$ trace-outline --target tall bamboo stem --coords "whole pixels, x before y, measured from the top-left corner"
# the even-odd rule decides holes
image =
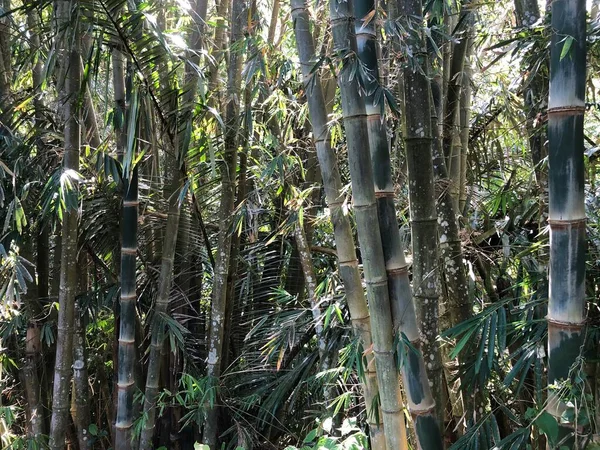
[[[550,283],[549,287],[548,328],[549,365],[548,371],[549,397],[547,409],[559,422],[560,437],[576,433],[575,424],[564,420],[565,404],[561,401],[557,392],[552,386],[569,378],[569,373],[579,354],[584,339],[585,301],[586,221],[584,198],[584,144],[583,123],[585,108],[586,62],[586,0],[553,0],[552,5],[552,26],[550,88],[548,115],[549,161]],[[576,446],[576,441],[572,436],[565,445]]]
[[[385,234],[387,228],[392,231],[390,220],[396,220],[392,202],[391,214],[386,211],[382,214],[375,197],[373,171],[370,155],[363,150],[362,143],[370,141],[365,106],[359,90],[359,84],[351,69],[357,63],[353,56],[357,51],[352,7],[349,3],[330,1],[330,11],[335,50],[337,54],[344,56],[344,66],[338,78],[342,96],[342,106],[347,135],[348,153],[358,233],[370,301],[373,338],[386,438],[388,448],[403,448],[407,445],[404,424],[401,420],[402,403],[398,390],[397,371],[394,365],[394,325],[411,341],[418,342],[419,336],[406,266],[400,246],[391,244],[400,237]],[[425,414],[414,417],[418,442],[427,441],[436,448],[436,442],[442,445],[441,437],[436,420],[429,414],[435,404],[432,400],[422,355],[414,352],[403,362],[402,368],[410,411],[417,413],[421,411]],[[391,315],[396,323],[390,323]],[[381,218],[389,222],[381,223]],[[384,226],[380,232],[380,223]]]
[[[77,267],[74,263],[77,259],[78,211],[70,208],[63,214],[61,264],[60,275],[58,325],[51,420],[49,446],[53,450],[62,450],[65,446],[65,438],[67,434],[69,419],[69,397],[73,341],[74,307],[77,284]],[[64,171],[79,171],[79,160],[81,109],[78,103],[81,77],[80,69],[79,34],[77,26],[65,26],[58,46],[68,62],[64,71],[65,80],[60,95],[60,102],[63,106],[64,117],[64,146],[63,165]],[[59,8],[57,15],[61,25],[67,25],[78,12],[78,0],[62,0],[55,2]],[[73,179],[74,191],[68,195],[77,195],[77,181]]]
[[[369,348],[372,344],[369,312],[361,281],[349,217],[343,210],[344,197],[341,191],[342,184],[335,153],[332,149],[327,122],[327,109],[319,72],[311,73],[317,60],[313,37],[311,33],[308,13],[304,0],[292,0],[292,15],[296,40],[307,98],[315,145],[327,201],[334,230],[339,272],[344,286],[354,333],[361,338],[363,348]],[[373,354],[368,354],[365,363],[365,375],[362,386],[366,404],[371,446],[372,450],[385,450],[386,446],[382,425],[375,420],[377,410],[373,402],[378,393],[378,388]]]
[[[227,292],[227,274],[231,253],[231,240],[230,225],[234,210],[238,140],[239,112],[239,97],[241,86],[241,69],[243,56],[239,45],[245,28],[247,9],[246,0],[234,0],[233,4],[230,25],[230,53],[228,70],[227,103],[225,115],[224,162],[221,171],[222,184],[219,214],[221,226],[219,231],[213,287],[208,348],[207,374],[217,382],[221,374],[221,361],[223,357],[224,339],[224,322],[226,314]],[[218,421],[219,407],[213,406],[208,409],[204,432],[203,441],[211,448],[216,448],[218,436]]]
[[[431,128],[429,82],[427,77],[428,63],[427,52],[421,29],[423,24],[421,0],[406,0],[398,4],[398,11],[407,28],[412,30],[410,45],[413,49],[413,62],[403,70],[403,77],[405,112],[405,142],[409,175],[409,191],[413,255],[413,290],[419,318],[420,330],[423,338],[422,349],[427,365],[427,372],[431,381],[432,396],[437,406],[435,413],[440,427],[444,422],[443,383],[441,355],[437,339],[438,334],[440,290],[436,203],[432,157],[432,147],[433,141]]]

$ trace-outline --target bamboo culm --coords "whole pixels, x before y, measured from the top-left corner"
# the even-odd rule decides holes
[[[549,391],[547,411],[555,417],[559,424],[559,440],[566,438],[561,444],[573,449],[576,445],[575,424],[564,421],[565,404],[561,401],[555,385],[560,385],[562,380],[569,380],[570,370],[580,354],[584,339],[585,303],[586,221],[584,194],[584,140],[583,123],[585,108],[586,76],[586,0],[553,0],[552,5],[552,31],[550,73],[550,90],[548,114],[549,161],[550,275],[548,313],[548,338],[549,358],[548,377]],[[570,44],[568,53],[564,55],[565,46]],[[565,36],[572,38],[571,43]]]
[[[370,311],[373,349],[375,356],[382,414],[387,448],[392,449],[406,448],[407,440],[403,414],[403,405],[399,386],[394,347],[394,333],[386,267],[375,194],[371,157],[364,147],[369,141],[367,118],[364,103],[357,78],[353,74],[352,66],[358,63],[354,56],[357,50],[351,2],[330,1],[330,17],[335,52],[343,61],[343,66],[338,76],[347,141],[349,165],[353,196],[353,205],[362,257]]]
[[[408,43],[413,49],[413,60],[403,69],[403,78],[405,113],[405,143],[409,176],[409,192],[413,255],[413,289],[422,338],[421,349],[426,361],[427,373],[431,382],[431,397],[437,406],[426,412],[437,419],[438,427],[442,427],[444,417],[442,364],[440,350],[437,340],[438,335],[440,286],[436,204],[432,154],[433,141],[430,114],[430,87],[427,75],[428,65],[427,52],[421,29],[423,22],[421,0],[406,0],[398,4],[398,11],[405,27],[411,31]],[[424,413],[421,410],[415,419],[416,426]],[[426,449],[425,442],[421,442],[421,436],[417,434],[421,447]],[[440,442],[428,444],[443,447],[440,433]],[[432,434],[427,430],[426,435]]]
[[[208,343],[207,375],[217,384],[221,373],[221,361],[223,357],[224,340],[229,338],[224,335],[224,323],[226,314],[227,292],[227,273],[229,266],[231,246],[231,237],[230,226],[235,204],[235,194],[239,115],[239,105],[238,100],[241,87],[241,68],[243,56],[236,44],[243,37],[246,21],[247,7],[246,0],[233,0],[231,19],[230,53],[228,70],[227,103],[225,114],[224,163],[221,171],[222,187],[219,214],[221,226],[219,231],[215,265]],[[204,430],[203,443],[212,448],[216,448],[218,436],[218,421],[219,409],[216,405],[208,408]]]
[[[331,219],[333,225],[339,271],[345,290],[346,298],[355,335],[361,338],[363,348],[369,348],[372,344],[369,312],[361,281],[350,221],[343,208],[344,197],[341,192],[342,184],[335,153],[332,148],[327,125],[327,110],[319,72],[312,73],[316,60],[314,41],[310,29],[309,15],[304,0],[292,0],[292,15],[297,48],[307,96],[307,100],[315,145]],[[367,413],[371,446],[372,450],[386,450],[382,424],[377,423],[376,417],[378,416],[374,401],[378,394],[378,388],[373,354],[369,353],[365,360],[365,376],[362,384]]]
[[[69,425],[69,396],[72,372],[74,311],[77,282],[77,262],[78,209],[68,208],[63,215],[59,294],[58,301],[59,305],[51,421],[49,439],[49,448],[53,450],[61,450],[65,448],[65,440]],[[58,37],[60,41],[58,45],[67,62],[63,75],[64,79],[59,94],[60,101],[64,108],[64,142],[63,171],[79,171],[79,161],[81,110],[78,101],[81,78],[78,28],[65,26]],[[78,11],[78,1],[63,0],[57,2],[57,18],[61,25],[66,25]],[[69,195],[78,195],[76,179],[72,179],[74,192],[70,192]]]
[[[165,333],[163,316],[168,313],[169,295],[172,283],[174,258],[178,233],[180,214],[180,206],[177,192],[180,170],[176,159],[172,156],[169,170],[171,195],[169,199],[169,208],[167,216],[166,228],[163,240],[161,267],[158,292],[152,324],[153,329],[150,348],[144,400],[144,427],[141,433],[139,450],[148,450],[152,448],[156,417],[156,401],[160,390],[159,381],[162,359],[161,354]],[[199,0],[195,3],[193,28],[189,36],[190,48],[193,53],[189,55],[190,62],[186,67],[186,89],[183,100],[183,119],[186,124],[191,124],[193,104],[197,95],[198,75],[195,69],[199,62],[199,55],[203,44],[204,24],[207,12],[207,0]],[[177,140],[181,145],[180,154],[185,155],[189,147],[191,126],[183,126],[183,135]]]

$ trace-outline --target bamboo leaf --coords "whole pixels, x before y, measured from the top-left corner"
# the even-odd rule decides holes
[[[574,40],[575,39],[571,36],[567,36],[564,40],[563,46],[560,55],[560,60],[562,61],[567,55],[571,47]]]

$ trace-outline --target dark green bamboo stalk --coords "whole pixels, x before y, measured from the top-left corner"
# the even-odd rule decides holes
[[[130,96],[133,103],[138,104],[138,99],[126,93],[125,80],[123,74],[125,58],[118,50],[113,50],[113,82],[115,101],[115,115],[120,115],[116,123],[118,156],[123,166],[122,177],[123,201],[121,215],[121,280],[117,380],[117,407],[115,425],[115,440],[114,445],[116,450],[128,450],[132,448],[132,427],[134,418],[133,407],[133,400],[135,392],[135,383],[136,349],[135,338],[137,314],[136,309],[137,296],[136,287],[137,232],[138,226],[138,167],[130,167],[134,148],[127,148],[130,133],[137,133],[137,107],[128,109],[126,95]]]
[[[41,329],[36,307],[32,309],[33,317],[29,319],[26,338],[26,363],[24,369],[26,381],[26,388],[29,420],[27,430],[28,438],[32,439],[37,442],[41,442],[42,437],[45,433],[43,405],[41,392],[42,386],[39,374],[42,362]],[[36,231],[36,276],[37,299],[36,305],[42,305],[48,302],[49,266],[49,227],[42,224]],[[40,127],[44,119],[43,103],[40,90],[43,80],[43,65],[41,57],[38,53],[33,63],[32,70],[33,89],[36,94],[34,98],[35,122],[37,127]],[[27,18],[29,27],[31,31],[31,45],[37,51],[40,47],[40,25],[36,11],[29,11]],[[38,140],[37,151],[42,163],[46,161],[46,149],[42,141]]]
[[[380,233],[380,218],[395,219],[395,214],[378,214],[370,155],[364,151],[362,144],[369,141],[368,125],[364,103],[360,94],[358,82],[353,74],[352,65],[359,63],[354,58],[357,49],[354,31],[354,19],[351,3],[330,1],[330,9],[334,45],[337,53],[344,56],[344,66],[337,79],[341,89],[344,120],[347,135],[348,153],[358,234],[364,265],[370,303],[373,338],[386,438],[388,448],[403,448],[407,445],[404,424],[401,416],[402,404],[398,390],[397,369],[389,364],[394,362],[394,330],[390,318],[394,317],[397,328],[411,340],[417,341],[419,336],[407,273],[407,269],[398,245],[391,247],[391,240],[400,238]],[[413,353],[405,360],[402,368],[409,401],[409,408],[413,411],[428,411],[434,406],[425,372],[424,362],[420,354]],[[442,446],[441,436],[435,418],[425,415],[416,418],[416,432],[419,442],[426,440],[437,449],[436,441]],[[383,231],[393,225],[383,222]],[[384,253],[383,238],[387,247]],[[390,306],[390,298],[394,300]]]
[[[369,348],[372,343],[369,313],[362,286],[349,218],[342,208],[344,197],[341,193],[342,184],[337,164],[337,158],[331,147],[331,143],[327,126],[327,110],[319,72],[311,73],[316,61],[314,42],[310,29],[309,17],[304,0],[292,0],[292,15],[297,46],[307,98],[315,145],[331,219],[333,225],[339,271],[345,289],[347,302],[355,334],[361,338],[363,348]],[[378,389],[373,355],[369,354],[366,360],[363,388],[369,426],[371,446],[372,450],[385,450],[386,446],[382,426],[377,423],[373,401],[378,394]]]
[[[225,114],[224,161],[221,171],[222,185],[219,215],[221,227],[219,231],[213,287],[208,348],[207,374],[217,382],[221,374],[221,361],[223,357],[224,339],[224,322],[226,315],[227,291],[227,274],[231,253],[231,240],[230,225],[234,210],[238,140],[239,114],[239,98],[241,86],[241,70],[243,57],[240,45],[247,22],[247,7],[246,0],[233,0],[230,25],[230,51],[228,71],[227,102]],[[203,442],[211,448],[216,448],[218,435],[218,422],[219,409],[216,405],[208,409],[204,431]]]
[[[429,81],[426,74],[428,70],[427,52],[421,29],[423,24],[421,0],[406,0],[398,3],[398,11],[406,29],[411,30],[411,37],[408,43],[413,49],[413,61],[403,69],[405,116],[405,143],[409,176],[409,187],[413,256],[413,291],[419,317],[420,330],[423,337],[422,350],[427,362],[427,372],[431,381],[432,396],[437,406],[435,410],[431,407],[427,412],[436,416],[440,426],[444,423],[443,382],[441,356],[437,338],[438,334],[440,287],[439,270],[436,201],[432,160],[432,147],[433,141],[431,132]]]
[[[89,383],[87,365],[87,354],[85,328],[86,324],[85,315],[85,311],[82,306],[83,300],[82,296],[88,291],[88,278],[87,253],[81,251],[78,259],[79,273],[79,284],[78,288],[79,296],[75,301],[74,322],[73,365],[73,405],[72,415],[77,434],[77,438],[80,450],[92,450],[92,440],[88,429],[91,422],[89,390]]]
[[[451,183],[458,184],[460,176],[460,154],[453,150],[453,145],[456,136],[460,135],[457,128],[462,82],[462,77],[464,64],[470,43],[471,30],[474,22],[473,10],[474,6],[471,0],[463,0],[461,4],[460,16],[458,22],[461,28],[458,42],[452,43],[452,53],[448,76],[448,85],[446,95],[444,100],[442,145],[446,161],[446,165]],[[456,210],[458,206],[458,199],[453,198]],[[451,185],[451,192],[455,192],[455,188]]]
[[[566,421],[562,415],[566,407],[560,400],[556,390],[551,386],[569,378],[569,372],[579,354],[584,337],[585,299],[586,221],[584,199],[584,144],[583,123],[585,107],[586,73],[586,0],[553,0],[552,5],[552,29],[550,77],[550,90],[548,114],[549,158],[549,209],[550,241],[550,282],[548,312],[548,331],[549,365],[548,370],[549,398],[547,410],[559,421],[561,438],[574,432],[574,424]],[[576,443],[572,437],[566,445],[572,446]]]
[[[180,214],[180,206],[177,191],[180,180],[180,170],[176,158],[168,158],[172,166],[167,168],[170,178],[170,190],[169,206],[162,250],[162,258],[158,292],[152,325],[153,329],[151,341],[144,401],[144,409],[145,423],[140,438],[140,450],[151,450],[156,420],[156,401],[158,397],[160,387],[159,382],[162,358],[161,354],[165,333],[163,316],[168,313],[169,295],[172,283],[174,258],[178,233]],[[197,95],[198,75],[196,69],[199,63],[207,11],[207,0],[197,0],[194,6],[193,26],[189,36],[190,50],[188,63],[186,67],[186,87],[183,99],[183,113],[184,131],[177,141],[182,144],[181,155],[185,155],[188,149],[191,133],[193,104]]]
[[[77,265],[73,263],[77,260],[78,210],[70,208],[63,214],[61,259],[58,321],[51,422],[49,440],[49,447],[53,450],[62,450],[65,446],[65,440],[69,423],[69,394],[72,374],[71,369],[73,341],[73,327],[75,295],[77,287]],[[79,159],[81,111],[78,102],[81,76],[80,69],[79,34],[77,26],[65,26],[58,45],[67,62],[64,74],[65,80],[59,97],[64,115],[64,148],[63,163],[64,171],[79,171]],[[55,2],[59,8],[57,12],[61,25],[67,25],[78,12],[78,1],[63,0]],[[73,179],[74,191],[68,195],[77,195],[77,181]]]
[[[370,73],[365,83],[370,154],[373,162],[373,177],[383,249],[387,273],[390,301],[397,334],[404,333],[415,348],[421,349],[421,338],[419,333],[408,275],[408,266],[405,260],[396,217],[390,155],[386,126],[381,116],[381,105],[376,104],[377,92],[379,85],[379,72],[375,25],[377,18],[374,1],[369,0],[354,0],[354,6],[359,19],[355,24],[358,56]],[[409,164],[410,173],[411,213],[420,226],[413,231],[415,268],[413,280],[420,308],[424,314],[421,329],[426,340],[425,351],[430,369],[441,373],[439,350],[436,344],[438,285],[436,279],[436,242],[433,185],[433,176],[428,164],[422,165],[422,171]],[[403,372],[409,409],[413,415],[418,445],[442,445],[441,435],[436,421],[435,400],[432,395],[422,354],[404,363]],[[407,125],[414,125],[409,135],[411,146],[408,158],[426,158],[426,150],[431,148],[431,140],[424,135],[428,127],[416,110],[411,110],[412,116],[407,118]],[[428,80],[407,70],[404,75],[405,86],[410,90],[410,100],[416,109],[419,104],[428,103]],[[413,15],[420,15],[421,7],[420,2],[399,4],[401,11]],[[441,411],[441,391],[439,382],[434,384]],[[419,148],[415,148],[416,140],[421,140]],[[425,195],[430,197],[416,197],[414,195]],[[425,119],[429,110],[425,110]]]

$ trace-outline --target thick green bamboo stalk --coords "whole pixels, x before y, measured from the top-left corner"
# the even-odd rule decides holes
[[[131,428],[133,424],[133,399],[135,391],[134,373],[136,361],[135,336],[136,316],[136,266],[137,244],[138,210],[138,186],[137,167],[132,171],[131,178],[123,177],[123,203],[121,217],[121,283],[118,361],[118,376],[117,387],[118,391],[117,408],[115,427],[115,450],[127,450],[132,448],[132,441]]]
[[[346,298],[355,335],[359,336],[365,349],[370,347],[372,343],[369,312],[361,281],[349,217],[343,210],[344,197],[341,191],[342,185],[335,153],[332,149],[327,122],[327,110],[319,72],[311,73],[316,62],[314,41],[310,29],[309,15],[304,0],[292,0],[292,15],[297,46],[307,98],[315,145],[331,219],[333,225],[339,271],[346,293]],[[377,411],[373,402],[378,393],[378,388],[373,357],[370,353],[366,359],[363,389],[369,426],[371,446],[373,450],[386,450],[383,428],[375,419]]]
[[[228,71],[227,102],[225,114],[224,160],[221,170],[222,183],[219,215],[221,227],[219,231],[213,287],[208,348],[207,374],[217,382],[221,374],[221,361],[223,357],[224,340],[229,338],[224,335],[224,323],[226,314],[227,292],[227,272],[229,267],[231,244],[230,224],[234,209],[238,142],[239,110],[239,98],[241,86],[241,69],[243,57],[240,44],[245,29],[247,9],[246,0],[234,0],[232,8],[230,34],[230,51]],[[203,442],[211,448],[216,448],[218,435],[218,421],[219,409],[216,405],[208,408],[204,431]]]
[[[119,50],[113,49],[113,82],[115,105],[115,115],[119,115],[115,122],[118,158],[123,165],[122,182],[121,238],[121,281],[118,350],[117,381],[117,406],[115,424],[115,450],[128,450],[132,448],[132,427],[134,418],[133,401],[135,390],[134,376],[136,363],[136,352],[135,337],[137,312],[136,275],[138,214],[138,168],[125,167],[128,158],[125,153],[134,149],[127,149],[129,133],[137,133],[137,109],[128,109],[126,96],[131,93],[126,92],[124,72],[125,57]],[[130,126],[130,121],[136,125]]]
[[[37,442],[41,442],[42,437],[45,433],[43,405],[41,392],[42,386],[39,374],[42,361],[41,328],[37,315],[39,311],[37,306],[32,309],[32,316],[29,321],[27,329],[25,352],[26,362],[24,368],[28,410],[28,416],[27,437]],[[36,274],[37,301],[31,305],[42,305],[48,302],[48,288],[49,276],[48,272],[49,254],[49,227],[41,225],[36,234]],[[37,54],[33,63],[32,72],[33,89],[36,94],[33,101],[34,105],[36,126],[40,127],[44,119],[44,107],[41,97],[41,87],[43,80],[43,66],[41,55]],[[30,11],[27,16],[28,24],[31,31],[31,45],[37,51],[40,47],[39,27],[40,25],[36,11]],[[46,149],[43,143],[38,140],[37,149],[38,155],[41,159],[42,165],[46,160]]]
[[[65,439],[69,423],[69,394],[72,374],[71,370],[73,341],[73,327],[75,295],[77,287],[77,267],[74,263],[77,259],[78,213],[77,209],[69,209],[63,214],[61,259],[58,321],[51,422],[49,440],[49,447],[53,450],[62,450],[65,446]],[[78,94],[81,80],[78,30],[76,26],[64,26],[62,36],[59,36],[61,53],[68,61],[64,73],[65,78],[59,99],[64,115],[64,144],[63,167],[65,171],[79,171],[79,159],[81,110],[78,104]],[[61,25],[67,25],[78,11],[78,1],[65,0],[56,2],[59,9],[58,14]],[[77,182],[73,179],[75,191],[68,195],[77,195]]]
[[[172,283],[174,258],[178,233],[180,214],[180,206],[177,191],[179,185],[180,171],[175,157],[167,159],[172,165],[167,168],[170,178],[170,190],[169,207],[162,249],[162,258],[158,292],[154,313],[152,326],[153,330],[151,340],[144,400],[144,410],[145,422],[140,438],[140,450],[151,450],[156,420],[156,404],[160,387],[159,382],[162,358],[161,354],[165,333],[163,316],[168,313],[169,295]],[[189,37],[190,49],[188,64],[186,66],[186,88],[183,101],[183,120],[187,125],[183,127],[183,132],[178,141],[182,144],[181,155],[186,154],[189,146],[191,130],[193,104],[197,95],[198,77],[196,69],[199,63],[207,11],[207,0],[198,0],[194,7],[193,26]]]
[[[373,177],[383,249],[386,266],[391,307],[397,333],[404,333],[415,348],[421,349],[421,338],[419,333],[408,275],[408,265],[405,260],[394,204],[394,195],[388,139],[386,126],[381,116],[381,104],[375,104],[379,87],[379,73],[375,23],[377,19],[375,2],[370,0],[354,0],[354,7],[359,19],[355,23],[358,56],[369,72],[370,77],[365,82],[366,93],[365,97],[370,151],[373,164]],[[421,110],[421,118],[418,111],[411,110],[412,116],[407,118],[407,125],[415,125],[409,133],[408,143],[412,145],[408,154],[410,177],[409,187],[412,218],[418,221],[420,226],[413,230],[415,268],[413,280],[420,308],[424,314],[421,328],[426,344],[423,348],[430,368],[435,372],[441,372],[439,350],[436,344],[438,287],[436,280],[437,254],[435,204],[433,193],[433,177],[429,163],[419,168],[410,162],[416,163],[418,158],[424,158],[427,162],[427,149],[431,150],[431,142],[424,133],[429,130],[422,117],[428,118],[428,109]],[[402,369],[405,383],[409,409],[413,417],[419,445],[442,445],[441,436],[436,420],[435,401],[432,395],[422,353],[405,364]],[[428,83],[425,77],[418,78],[410,69],[404,73],[405,86],[410,90],[410,100],[415,108],[428,102]],[[419,2],[404,2],[398,6],[405,14],[420,15],[421,6]],[[433,383],[441,409],[441,391],[439,383]],[[436,433],[439,442],[435,443]],[[420,140],[420,147],[415,139]]]
[[[561,438],[574,432],[574,424],[565,421],[561,416],[566,407],[560,400],[556,390],[551,387],[569,378],[569,371],[579,355],[584,336],[585,303],[586,220],[584,198],[584,144],[583,123],[585,107],[586,63],[586,0],[553,0],[552,5],[552,27],[550,85],[548,116],[549,160],[549,209],[550,241],[550,282],[548,312],[548,331],[549,365],[548,371],[549,397],[547,410],[559,421]],[[572,437],[566,445],[574,445]]]
[[[409,175],[409,191],[413,255],[413,290],[419,318],[420,330],[423,338],[422,351],[425,357],[433,398],[438,408],[427,412],[436,416],[440,427],[444,422],[443,383],[441,355],[437,339],[438,334],[440,287],[439,270],[436,201],[432,160],[432,146],[433,142],[431,128],[429,82],[427,77],[428,63],[427,52],[422,33],[419,28],[423,25],[421,0],[405,0],[398,3],[398,12],[405,23],[406,29],[413,29],[412,39],[409,43],[413,49],[413,62],[403,70],[405,114],[405,142]]]
[[[87,253],[81,252],[78,259],[79,271],[78,289],[79,295],[75,302],[74,323],[73,362],[73,404],[72,415],[76,430],[79,447],[80,450],[92,450],[92,440],[88,430],[91,420],[90,410],[89,383],[87,365],[87,355],[85,331],[86,322],[85,317],[85,312],[82,306],[83,300],[82,296],[88,291],[88,278]]]
[[[378,211],[374,189],[373,171],[370,155],[364,151],[362,144],[370,141],[365,107],[352,66],[358,63],[353,56],[357,50],[354,32],[354,20],[352,6],[349,2],[338,3],[334,0],[330,2],[330,11],[334,44],[337,53],[344,56],[344,66],[338,78],[342,96],[342,105],[347,137],[349,162],[358,232],[370,301],[373,338],[386,438],[388,448],[402,448],[407,445],[404,424],[401,420],[402,403],[398,393],[397,370],[389,366],[389,358],[394,356],[393,340],[394,330],[390,315],[394,318],[396,327],[411,341],[418,341],[419,335],[406,266],[401,253],[401,246],[390,246],[395,236],[383,234],[393,226],[385,222],[380,233],[380,216],[386,220],[395,219],[394,209],[391,213]],[[432,400],[422,355],[413,352],[404,360],[402,368],[410,411],[429,411],[436,405]],[[442,445],[441,435],[435,418],[427,414],[415,417],[416,435],[420,443],[427,441],[428,448],[437,448]]]

